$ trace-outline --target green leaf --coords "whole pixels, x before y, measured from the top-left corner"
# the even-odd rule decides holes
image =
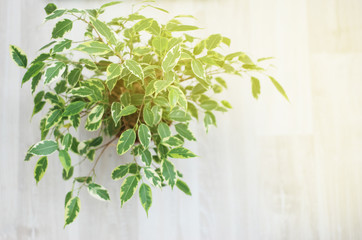
[[[170,49],[167,53],[162,63],[162,68],[164,72],[167,72],[172,70],[176,65],[181,56],[181,49],[180,44],[178,44]]]
[[[283,88],[273,77],[269,76],[270,79],[275,87],[279,92],[279,93],[283,95],[285,99],[289,102],[289,99],[284,89]]]
[[[192,70],[196,76],[204,80],[206,80],[206,77],[204,68],[201,62],[202,61],[196,60],[192,60],[191,64]]]
[[[186,194],[190,196],[192,195],[190,190],[187,184],[181,180],[179,178],[176,183],[176,186],[182,191]]]
[[[172,189],[176,182],[176,171],[174,166],[173,163],[166,159],[164,159],[162,163],[161,168],[162,175],[168,184],[169,185],[170,185]]]
[[[99,20],[92,17],[90,19],[92,24],[97,31],[106,38],[107,42],[112,43],[110,44],[116,45],[117,43],[117,39],[115,33],[103,22]]]
[[[70,191],[66,194],[65,198],[65,202],[64,206],[66,206],[69,201],[72,197],[72,191]]]
[[[65,33],[70,31],[71,30],[73,26],[73,22],[71,20],[67,19],[63,19],[57,23],[53,29],[52,34],[52,38],[59,38],[63,37]]]
[[[68,75],[68,81],[69,85],[74,86],[75,86],[79,79],[81,74],[82,69],[78,68],[76,68],[72,70]]]
[[[33,94],[35,92],[36,88],[40,81],[42,74],[43,73],[39,73],[34,77],[33,77],[31,85],[32,93]]]
[[[86,105],[86,102],[81,101],[77,101],[69,104],[66,108],[63,114],[63,116],[70,116],[75,115],[79,113],[83,110]]]
[[[156,22],[158,21],[153,20],[151,26],[145,30],[148,31],[150,34],[155,35],[160,35],[161,31],[161,29],[158,23]]]
[[[207,111],[206,113],[205,111],[204,121],[205,129],[206,127],[206,132],[208,132],[209,126],[212,125],[216,126],[216,120],[215,115],[211,112]]]
[[[143,19],[138,22],[133,26],[133,30],[136,32],[140,32],[140,31],[148,29],[151,25],[153,21],[153,19],[151,18],[146,18],[148,19]]]
[[[29,153],[33,153],[32,154],[44,156],[49,155],[56,151],[58,148],[58,143],[52,140],[43,140],[43,141],[36,143],[33,147],[29,149]]]
[[[151,133],[149,129],[145,124],[141,124],[138,130],[138,135],[140,142],[144,148],[148,148],[149,145],[151,141]]]
[[[175,125],[175,128],[178,134],[179,134],[186,139],[190,141],[196,141],[196,139],[193,134],[188,128],[188,125],[181,123],[179,123]]]
[[[121,76],[122,69],[120,64],[112,63],[107,67],[107,84],[109,91],[113,91],[112,90],[116,84],[117,78]]]
[[[90,41],[81,44],[77,46],[77,47],[73,49],[76,50],[88,53],[90,55],[103,55],[108,53],[112,51],[107,44],[104,43],[99,41]]]
[[[221,102],[223,105],[224,106],[227,108],[231,109],[232,108],[231,104],[227,101],[226,100],[222,100]]]
[[[152,162],[152,155],[150,151],[148,150],[150,149],[145,149],[141,154],[141,159],[143,163],[147,166],[150,166]]]
[[[259,93],[260,95],[260,83],[258,79],[254,77],[251,77],[252,87],[252,93],[254,98],[257,99],[258,99]]]
[[[99,200],[106,201],[110,200],[110,198],[107,189],[100,185],[94,183],[90,183],[88,186],[88,191],[90,194],[90,195]]]
[[[96,131],[101,127],[102,123],[101,119],[100,121],[93,123],[86,122],[85,129],[89,131]]]
[[[215,80],[222,86],[226,89],[227,89],[227,84],[225,80],[220,77],[216,77]]]
[[[56,124],[59,123],[62,118],[62,115],[63,111],[59,109],[56,109],[51,112],[50,113],[46,120],[46,124],[45,129],[49,129],[50,128]]]
[[[199,28],[200,27],[189,25],[183,25],[179,24],[169,23],[168,25],[167,23],[166,30],[171,32],[186,31],[198,30]]]
[[[251,60],[249,56],[244,53],[241,55],[240,55],[238,59],[240,59],[238,60],[248,65],[254,66],[254,64],[252,60]]]
[[[142,205],[146,212],[146,213],[148,217],[148,213],[150,206],[151,208],[152,202],[152,193],[151,189],[147,184],[143,183],[144,184],[141,184],[139,191],[139,195],[140,201]]]
[[[121,165],[117,167],[112,171],[112,175],[111,175],[113,180],[118,180],[122,178],[127,175],[127,174],[129,171],[129,166],[131,165],[127,164],[125,165]]]
[[[123,116],[127,116],[132,114],[136,112],[137,111],[137,107],[136,107],[133,105],[129,105],[125,107],[121,110],[120,114],[121,118]]]
[[[222,40],[222,42],[226,45],[230,47],[231,41],[229,38],[225,37],[223,37]]]
[[[187,149],[182,147],[178,147],[173,149],[172,149],[168,152],[168,156],[172,158],[184,159],[196,157],[198,156],[194,154],[194,153]]]
[[[68,133],[63,137],[62,141],[62,145],[63,145],[65,150],[68,150],[72,143],[72,139],[73,139],[72,135],[69,133]]]
[[[45,92],[43,91],[39,91],[34,98],[34,104],[36,104],[42,100]]]
[[[78,214],[80,210],[80,201],[79,197],[72,197],[67,203],[65,207],[65,223],[64,227],[69,224],[73,222],[78,215]]]
[[[134,75],[138,78],[143,81],[144,79],[144,74],[142,68],[139,63],[133,60],[126,60],[124,64],[127,69]]]
[[[185,122],[191,120],[191,116],[187,113],[179,109],[174,108],[176,109],[172,110],[168,116],[171,120],[182,122]]]
[[[71,47],[72,41],[73,40],[66,39],[62,41],[57,44],[53,47],[53,51],[54,53],[58,52],[62,52],[65,49],[69,49]]]
[[[56,18],[60,17],[66,13],[66,10],[64,9],[59,9],[57,10],[56,10],[50,15],[45,18],[47,20],[55,19]]]
[[[46,71],[45,76],[46,77],[44,83],[47,84],[51,82],[52,80],[60,75],[60,71],[66,67],[65,63],[61,62],[57,62],[53,67],[49,67]]]
[[[143,118],[145,122],[148,126],[153,126],[154,120],[154,116],[153,112],[148,108],[150,107],[145,106],[143,110]]]
[[[46,63],[41,62],[37,62],[37,63],[31,65],[24,75],[22,80],[22,84],[23,84],[29,80],[31,79],[29,78],[35,77],[43,68],[45,64]]]
[[[76,129],[79,127],[80,123],[80,115],[78,114],[74,115],[73,115],[69,117],[69,119],[73,127]]]
[[[152,46],[153,46],[155,50],[162,54],[167,48],[168,44],[168,39],[164,37],[158,37],[160,36],[153,38],[152,42]]]
[[[102,105],[98,105],[92,109],[88,116],[87,121],[88,124],[95,123],[101,120],[103,116],[104,112],[104,106]]]
[[[119,155],[123,155],[125,153],[132,147],[135,142],[136,138],[136,134],[134,130],[133,129],[129,129],[122,133],[118,141],[117,146],[117,152]]]
[[[147,179],[153,186],[161,188],[161,179],[159,175],[150,167],[144,167],[143,170],[145,175]]]
[[[158,133],[162,139],[171,136],[171,131],[169,127],[166,123],[162,122],[158,125],[157,132],[158,130]]]
[[[101,9],[111,6],[122,3],[122,1],[114,1],[107,3],[103,4],[100,8]]]
[[[15,63],[19,66],[25,68],[27,67],[27,57],[25,53],[18,47],[13,45],[10,45],[10,54]]]
[[[124,181],[122,184],[120,191],[120,194],[121,206],[131,198],[134,194],[136,190],[139,181],[139,177],[138,175],[134,175],[132,176],[128,176]]]
[[[93,95],[94,93],[95,92],[91,89],[87,87],[83,86],[75,88],[73,88],[73,89],[69,91],[69,93],[75,96],[83,97],[87,97]]]
[[[65,150],[59,150],[59,159],[63,167],[66,171],[68,174],[70,167],[71,169],[71,159],[69,153]]]
[[[58,94],[64,93],[67,89],[67,85],[66,84],[68,83],[64,80],[60,80],[62,81],[57,82],[55,87],[54,88],[55,92]]]
[[[205,40],[203,40],[199,42],[194,48],[193,52],[196,56],[197,55],[201,54],[205,47]]]
[[[64,181],[65,179],[65,181],[70,179],[73,175],[74,171],[74,167],[73,166],[69,169],[68,173],[64,168],[62,171],[62,177]]]
[[[49,3],[49,5],[48,3],[44,9],[47,15],[48,15],[54,12],[57,8],[57,6],[53,3]]]
[[[163,145],[169,147],[178,147],[182,145],[183,145],[184,141],[180,137],[176,136],[170,136],[165,138],[164,138],[161,143]]]
[[[37,185],[40,180],[41,180],[45,173],[47,168],[48,162],[47,158],[46,156],[42,156],[37,162],[34,171],[34,177],[36,181]]]
[[[211,50],[219,46],[222,40],[222,36],[219,34],[212,34],[214,35],[210,35],[206,40],[206,48],[209,50]]]
[[[174,82],[175,78],[176,77],[174,72],[170,71],[165,74],[165,79],[167,80],[159,80],[154,83],[154,86],[156,95],[160,93],[160,92],[164,90]]]
[[[36,103],[33,110],[32,116],[34,116],[34,115],[42,110],[45,104],[45,102],[43,101]]]
[[[120,103],[118,102],[113,102],[111,108],[111,112],[112,118],[114,121],[115,125],[117,125],[122,116],[120,114],[122,107]]]
[[[200,105],[203,109],[208,110],[210,111],[215,109],[216,107],[217,109],[218,103],[216,101],[212,100],[209,99],[209,100],[202,101]]]
[[[171,107],[171,108],[175,107],[179,99],[179,91],[176,90],[172,88],[170,88],[169,91],[168,97],[169,103]]]

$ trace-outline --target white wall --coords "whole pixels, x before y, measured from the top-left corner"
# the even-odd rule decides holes
[[[232,38],[232,50],[243,50],[256,57],[276,56],[276,74],[290,97],[291,103],[284,101],[267,81],[262,82],[262,95],[259,101],[253,100],[250,93],[250,83],[246,80],[230,77],[228,93],[224,95],[234,106],[233,111],[218,116],[218,127],[205,134],[201,122],[193,125],[199,139],[198,144],[187,144],[200,158],[189,160],[176,160],[175,164],[183,173],[193,193],[191,198],[175,190],[153,190],[154,200],[148,220],[136,197],[121,209],[118,198],[120,184],[109,179],[111,170],[123,160],[109,150],[98,167],[98,181],[110,189],[112,201],[108,203],[98,202],[85,192],[81,194],[82,209],[77,221],[63,230],[63,207],[64,196],[71,186],[62,180],[59,161],[53,156],[46,173],[37,188],[33,179],[34,161],[25,164],[22,159],[28,147],[39,140],[38,117],[29,122],[33,106],[29,86],[19,87],[23,71],[18,69],[8,56],[8,44],[19,45],[32,59],[38,48],[49,41],[52,24],[42,24],[46,1],[34,0],[0,0],[0,235],[1,239],[177,239],[362,239],[362,176],[362,80],[362,2],[358,0],[278,0],[160,1],[160,6],[171,10],[173,14],[191,13],[199,18],[198,24],[206,28],[201,35],[217,32]],[[61,7],[95,7],[99,1],[60,1],[54,1]],[[127,2],[124,7],[120,6],[118,13],[126,13],[131,2]],[[152,17],[166,18],[157,12],[149,11]]]

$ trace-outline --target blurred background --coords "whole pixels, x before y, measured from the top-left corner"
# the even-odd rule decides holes
[[[105,203],[94,199],[84,190],[81,194],[81,211],[75,222],[63,230],[64,212],[64,197],[72,183],[62,181],[60,163],[54,155],[51,159],[47,171],[37,187],[33,178],[34,161],[22,162],[29,145],[39,141],[38,116],[29,121],[33,106],[29,84],[19,87],[24,70],[17,67],[9,57],[9,44],[17,45],[25,51],[30,61],[35,57],[39,48],[50,41],[50,33],[56,21],[43,24],[45,0],[0,0],[0,239],[150,239],[188,239],[362,239],[362,0],[160,0],[157,5],[170,11],[170,15],[150,9],[144,12],[148,16],[165,20],[179,14],[191,14],[199,18],[190,22],[205,28],[197,33],[202,38],[214,32],[231,38],[231,48],[225,52],[245,51],[254,58],[275,56],[276,76],[288,94],[291,103],[286,102],[268,81],[261,82],[261,95],[258,101],[252,98],[249,80],[232,77],[228,78],[229,90],[222,96],[233,104],[231,112],[217,115],[218,128],[213,128],[206,134],[201,121],[192,125],[199,142],[185,145],[201,157],[192,159],[174,161],[193,193],[191,198],[176,189],[153,190],[153,204],[147,217],[136,196],[120,209],[119,192],[120,182],[111,181],[110,173],[119,163],[119,156],[109,149],[97,167],[99,183],[110,189],[111,202]],[[61,8],[96,8],[106,1],[90,0],[53,0]],[[126,1],[122,4],[108,9],[104,19],[117,15],[128,14],[134,1]]]

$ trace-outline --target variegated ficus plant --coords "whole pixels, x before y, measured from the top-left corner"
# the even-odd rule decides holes
[[[110,175],[113,180],[120,181],[120,201],[122,206],[138,191],[140,201],[147,213],[152,203],[151,185],[158,188],[175,186],[185,193],[191,195],[190,189],[182,179],[182,175],[174,166],[173,159],[184,159],[196,157],[194,153],[183,146],[185,141],[197,141],[188,126],[190,121],[202,118],[206,131],[212,125],[216,126],[215,111],[226,112],[231,106],[229,102],[217,99],[217,95],[227,88],[227,82],[222,78],[227,74],[237,75],[251,82],[252,94],[256,99],[260,93],[260,77],[269,79],[283,96],[287,98],[283,89],[274,78],[268,75],[268,58],[262,58],[254,61],[242,52],[236,52],[225,55],[221,51],[230,45],[230,39],[219,34],[214,34],[202,40],[189,34],[199,27],[183,24],[181,19],[189,16],[182,15],[174,17],[164,24],[141,14],[142,9],[150,7],[167,13],[166,10],[153,6],[148,2],[133,6],[133,12],[127,16],[118,17],[106,22],[101,17],[107,8],[120,2],[113,2],[102,5],[100,8],[83,10],[73,9],[59,9],[53,4],[49,4],[45,7],[46,21],[59,19],[52,30],[52,41],[40,49],[40,54],[29,64],[26,56],[22,50],[14,45],[10,45],[10,54],[17,65],[26,69],[21,84],[31,81],[31,90],[34,95],[34,104],[33,115],[40,112],[44,114],[40,122],[41,140],[29,148],[24,161],[28,161],[33,157],[39,157],[35,166],[34,175],[37,184],[41,180],[47,169],[49,155],[56,153],[63,168],[62,172],[63,180],[73,180],[72,187],[65,197],[65,226],[73,222],[80,210],[79,191],[85,187],[91,195],[100,200],[111,200],[108,191],[96,180],[96,166],[105,150],[110,146],[115,146],[114,150],[121,156],[130,151],[134,161],[117,166]],[[83,24],[85,30],[82,39],[70,39],[65,37],[72,29],[74,24]],[[92,161],[92,166],[86,176],[74,176],[75,169],[86,161]],[[97,133],[98,137],[87,139],[78,139],[75,134],[81,128]],[[44,86],[41,91],[36,91],[40,81]],[[70,151],[80,156],[71,160]]]

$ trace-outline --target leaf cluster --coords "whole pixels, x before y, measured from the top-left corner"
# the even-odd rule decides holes
[[[100,200],[109,201],[110,197],[106,188],[96,182],[95,168],[106,148],[116,141],[116,152],[121,156],[129,152],[135,157],[133,162],[122,164],[115,168],[110,177],[116,181],[122,181],[120,188],[120,196],[121,206],[125,203],[138,191],[140,201],[147,213],[152,203],[152,191],[150,186],[158,188],[175,186],[185,193],[191,195],[190,189],[182,179],[182,175],[175,167],[172,159],[184,159],[196,157],[194,153],[183,146],[186,141],[197,141],[189,126],[189,121],[202,119],[207,132],[210,126],[216,126],[215,112],[226,112],[232,107],[229,102],[217,98],[218,94],[227,89],[227,82],[223,77],[227,74],[236,75],[251,81],[252,95],[257,99],[260,93],[260,76],[269,78],[281,94],[287,97],[283,89],[273,77],[267,75],[264,62],[269,59],[253,60],[243,52],[236,52],[224,55],[223,49],[230,46],[230,39],[220,34],[213,34],[202,40],[189,34],[200,27],[183,24],[181,18],[190,16],[175,16],[164,24],[141,14],[142,9],[152,7],[159,11],[167,11],[149,4],[135,5],[136,10],[127,16],[118,17],[106,22],[102,20],[102,16],[107,8],[120,2],[110,2],[96,9],[58,9],[55,4],[48,4],[45,8],[47,22],[57,20],[51,34],[53,40],[40,49],[40,53],[29,65],[25,53],[18,47],[10,45],[10,54],[17,65],[26,69],[21,84],[31,81],[31,90],[34,95],[34,115],[44,109],[45,113],[40,121],[41,141],[30,147],[25,158],[26,162],[36,156],[40,156],[35,166],[34,175],[36,182],[40,181],[46,171],[50,154],[57,153],[63,169],[62,174],[64,180],[73,180],[73,188],[66,194],[65,207],[65,225],[72,223],[80,210],[79,191],[86,186],[90,195]],[[74,176],[75,168],[87,160],[94,163],[87,176]],[[76,132],[81,127],[89,131],[98,133],[98,137],[81,140],[71,133],[73,128]],[[80,24],[84,29],[83,39],[70,39],[65,37],[75,24]],[[73,162],[70,152],[81,157],[79,162]],[[43,85],[42,90],[37,91],[39,83]]]

